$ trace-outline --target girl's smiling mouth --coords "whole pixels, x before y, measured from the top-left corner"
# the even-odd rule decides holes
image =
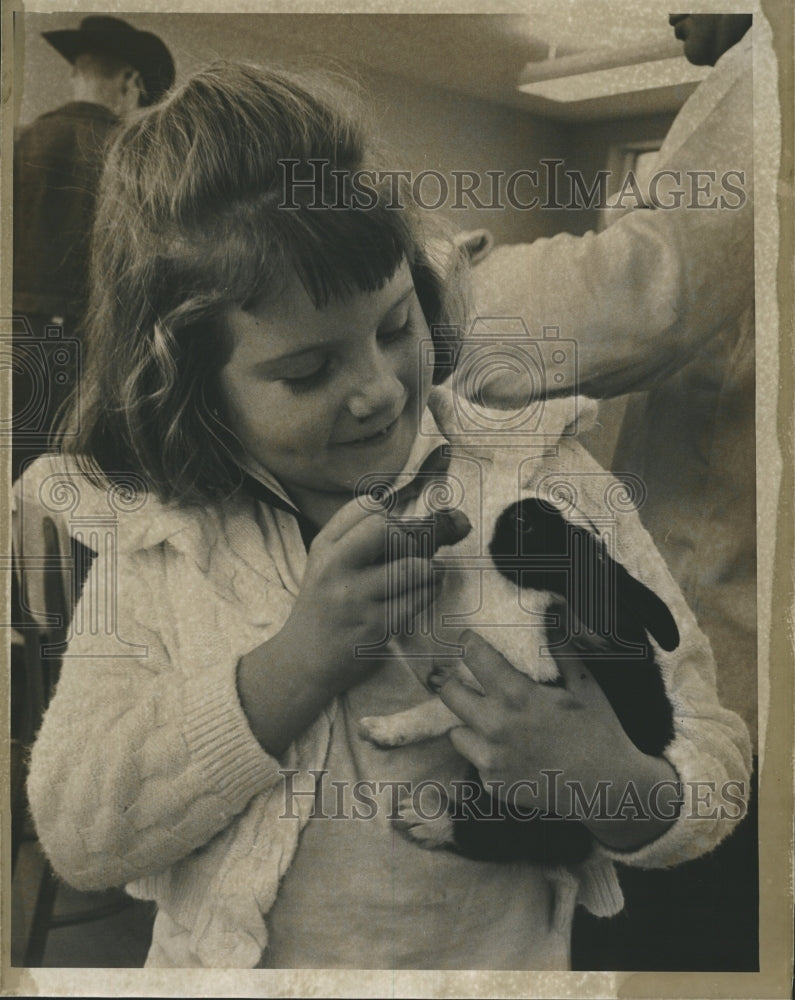
[[[337,446],[348,447],[365,447],[379,444],[387,440],[391,437],[397,426],[403,413],[398,415],[389,424],[377,431],[366,436],[341,442]]]

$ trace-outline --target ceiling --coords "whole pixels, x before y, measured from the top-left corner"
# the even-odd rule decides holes
[[[563,104],[516,91],[516,81],[527,61],[546,59],[551,50],[558,56],[584,50],[670,41],[671,30],[658,4],[570,0],[532,0],[521,5],[527,14],[284,14],[280,13],[236,14],[170,14],[124,13],[124,17],[136,27],[158,33],[173,51],[181,75],[218,56],[264,61],[321,60],[398,75],[545,116],[565,120],[596,119],[677,110],[693,87],[676,87],[612,98],[589,99]],[[30,101],[45,84],[53,94],[53,81],[39,67],[53,64],[52,51],[40,37],[40,31],[77,25],[79,13],[25,14],[25,102]],[[56,69],[68,83],[68,67],[58,59]]]

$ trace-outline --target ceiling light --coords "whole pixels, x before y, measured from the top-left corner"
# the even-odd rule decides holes
[[[672,39],[671,43],[636,49],[605,49],[580,53],[559,58],[527,63],[520,76],[517,87],[522,92],[557,102],[577,102],[699,82],[709,73],[710,67],[694,66],[682,55],[682,44]]]

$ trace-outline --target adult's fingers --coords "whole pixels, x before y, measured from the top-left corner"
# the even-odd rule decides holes
[[[501,354],[507,350],[513,351],[516,363],[510,367],[506,365],[494,366],[493,374],[481,378],[484,367],[480,361],[483,349],[482,344],[475,340],[471,344],[465,336],[459,347],[459,357],[453,377],[453,390],[476,403],[497,409],[524,409],[538,394],[539,388],[528,371],[526,360],[527,347],[522,344],[512,345],[501,343]],[[476,277],[483,268],[491,267],[488,260],[481,263],[475,271]]]

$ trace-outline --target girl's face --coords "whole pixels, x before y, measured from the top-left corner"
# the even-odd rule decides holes
[[[332,300],[326,308],[316,309],[295,274],[280,298],[247,310],[232,308],[223,317],[234,348],[219,377],[227,419],[247,454],[277,477],[295,503],[319,524],[348,499],[359,478],[368,473],[399,474],[407,460],[431,386],[432,370],[428,364],[422,371],[419,344],[431,337],[405,261],[382,289],[371,293],[359,292],[341,301]]]

